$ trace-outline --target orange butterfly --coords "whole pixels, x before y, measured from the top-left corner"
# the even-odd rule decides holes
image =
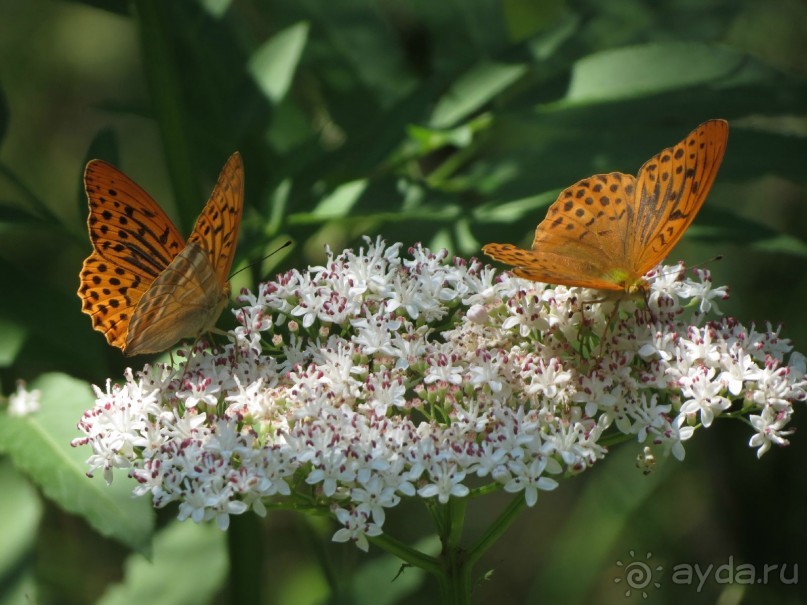
[[[102,160],[91,160],[85,169],[84,180],[89,203],[88,230],[94,250],[84,262],[80,275],[79,296],[82,300],[82,311],[91,316],[94,329],[104,333],[109,344],[119,348],[127,356],[164,351],[183,338],[194,338],[211,329],[228,302],[230,293],[228,275],[233,261],[243,207],[244,172],[240,155],[236,151],[223,167],[213,191],[186,243],[168,216],[146,192],[118,169]]]
[[[531,250],[524,250],[510,244],[486,244],[482,251],[496,260],[515,266],[513,274],[533,281],[633,293],[647,291],[648,285],[643,276],[665,258],[684,233],[705,201],[724,155],[728,134],[728,123],[724,120],[710,120],[700,125],[678,144],[655,155],[642,166],[636,177],[616,172],[589,177],[564,190],[549,208],[546,217],[537,227]]]

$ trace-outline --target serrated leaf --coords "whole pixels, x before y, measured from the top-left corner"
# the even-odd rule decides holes
[[[75,427],[83,412],[93,405],[94,397],[88,384],[65,375],[53,373],[44,375],[28,386],[29,390],[37,389],[41,391],[41,412],[25,417],[4,417],[0,423],[0,449],[10,457],[16,466],[34,481],[49,499],[65,510],[82,517],[101,534],[115,539],[143,554],[149,554],[154,519],[148,498],[132,498],[132,489],[137,484],[122,473],[117,474],[112,485],[108,486],[99,473],[91,479],[86,476],[86,461],[91,453],[88,448],[75,448],[70,445],[73,439],[81,435]]]

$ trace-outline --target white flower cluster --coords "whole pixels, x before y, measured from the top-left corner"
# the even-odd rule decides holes
[[[560,475],[584,471],[607,453],[605,443],[634,434],[644,449],[657,445],[683,460],[683,442],[722,414],[743,417],[754,428],[751,444],[761,456],[772,444],[785,445],[793,402],[807,399],[804,359],[773,331],[758,332],[731,319],[705,320],[727,291],[713,287],[705,270],[687,280],[681,266],[660,268],[648,278],[650,289],[646,299],[608,298],[598,291],[539,284],[501,274],[475,260],[453,259],[416,245],[404,259],[399,246],[367,239],[367,248],[328,256],[326,265],[288,272],[242,296],[232,343],[216,354],[198,348],[182,366],[148,365],[138,373],[127,372],[125,384],[96,389],[97,403],[78,424],[85,436],[74,443],[91,445],[90,472],[126,467],[139,483],[138,494],[151,494],[155,507],[178,501],[180,517],[201,521],[213,518],[225,529],[231,516],[250,509],[265,515],[267,505],[329,511],[342,526],[333,538],[367,548],[367,538],[381,534],[386,512],[404,497],[437,498],[440,502],[481,494],[493,486],[520,493],[532,507],[540,490],[553,490]]]

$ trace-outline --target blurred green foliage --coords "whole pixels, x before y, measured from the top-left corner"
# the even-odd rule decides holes
[[[710,265],[717,282],[731,285],[734,298],[722,308],[745,322],[787,321],[785,333],[802,350],[807,349],[805,260],[807,256],[807,59],[807,6],[799,0],[669,0],[468,0],[460,3],[425,0],[192,0],[0,2],[0,387],[7,396],[16,381],[55,371],[99,385],[131,364],[92,330],[75,293],[79,268],[90,248],[84,224],[87,210],[81,182],[83,165],[94,156],[114,162],[154,195],[187,234],[228,154],[240,149],[246,165],[247,203],[236,264],[247,267],[290,237],[296,245],[238,275],[234,288],[251,287],[277,270],[322,262],[325,243],[335,250],[360,243],[362,233],[477,256],[481,245],[495,240],[525,244],[559,190],[595,172],[631,172],[707,118],[726,118],[732,123],[728,151],[711,196],[672,259],[699,263],[721,252],[726,260]],[[629,550],[658,553],[653,562],[725,562],[729,555],[748,562],[804,562],[804,480],[797,469],[806,449],[799,433],[792,446],[756,462],[741,426],[720,422],[689,446],[688,461],[647,480],[632,468],[630,447],[594,470],[595,478],[565,483],[528,512],[479,569],[478,603],[622,603],[626,598],[612,582]],[[1,603],[90,603],[115,583],[102,602],[226,602],[224,541],[209,528],[173,527],[170,510],[161,519],[151,567],[104,534],[139,552],[149,552],[149,521],[134,536],[115,505],[85,502],[97,487],[81,485],[78,461],[88,454],[47,443],[48,430],[36,422],[8,423],[0,433],[0,446],[54,503],[45,508],[8,465],[0,467],[8,529],[25,527],[38,536],[3,541]],[[409,570],[394,583],[395,561],[329,544],[330,528],[278,515],[262,526],[266,551],[259,562],[266,603],[375,603],[434,602],[428,581]],[[643,602],[805,602],[807,589],[773,583],[748,588],[663,586]],[[73,411],[71,418],[50,408],[41,424],[57,422],[68,440],[79,413],[93,402],[89,390],[64,376],[48,375],[39,382],[50,405]],[[387,528],[414,541],[431,533],[415,510],[389,520]],[[191,561],[206,582],[182,573],[187,557],[202,547],[211,559]],[[173,579],[188,590],[143,592],[143,583],[168,584]]]

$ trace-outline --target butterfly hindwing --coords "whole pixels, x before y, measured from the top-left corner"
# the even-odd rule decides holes
[[[483,247],[483,252],[494,259],[514,266],[512,271],[516,276],[539,282],[592,288],[606,290],[617,290],[622,288],[614,283],[595,276],[604,270],[584,259],[571,257],[538,250],[525,250],[511,244],[489,244]]]
[[[218,317],[229,299],[229,287],[222,288],[205,251],[196,242],[190,242],[155,281],[136,309],[131,319],[129,334],[124,347],[124,354],[131,355],[160,352],[167,349],[183,338],[194,338],[203,331],[208,330]]]

